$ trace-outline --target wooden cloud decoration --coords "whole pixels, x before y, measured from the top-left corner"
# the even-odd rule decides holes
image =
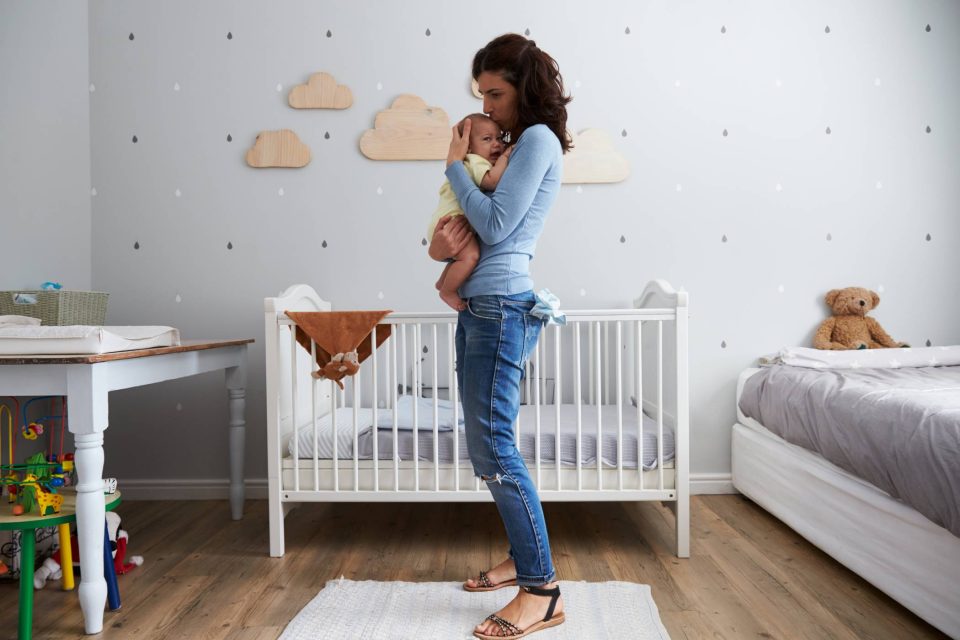
[[[325,72],[319,72],[310,76],[307,84],[300,84],[292,88],[288,95],[288,102],[291,107],[301,109],[346,109],[352,105],[353,99],[351,89],[345,85],[338,85],[333,76]]]
[[[368,158],[374,160],[442,160],[447,157],[451,136],[451,127],[446,111],[437,107],[430,107],[420,97],[410,94],[405,94],[396,98],[388,109],[378,112],[375,119],[374,128],[366,130],[360,139],[360,150]]]
[[[258,134],[254,146],[246,152],[246,161],[249,166],[257,168],[274,167],[300,168],[309,163],[311,159],[310,149],[298,137],[296,133],[288,129],[273,131],[262,131]]]
[[[598,129],[587,129],[576,135],[570,132],[574,147],[564,158],[562,183],[613,183],[625,180],[629,174],[629,163],[614,147],[611,138],[605,131]]]

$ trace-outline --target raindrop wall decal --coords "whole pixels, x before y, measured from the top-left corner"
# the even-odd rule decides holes
[[[323,240],[321,245],[323,249],[324,248],[327,248],[328,244],[326,240]]]
[[[621,132],[621,136],[623,137],[627,137],[627,132],[624,128]]]
[[[720,32],[722,33],[720,34],[725,34],[727,31],[725,26],[722,26]]]
[[[832,31],[831,30],[828,24],[824,30],[826,34],[828,34]]]
[[[631,33],[629,26],[627,26],[624,31],[625,34],[628,35]]]
[[[425,35],[428,37],[431,36],[431,31],[428,27],[425,31]]]
[[[724,339],[721,343],[721,348],[727,348],[727,344],[725,340]]]
[[[832,241],[832,235],[833,234],[829,233],[826,235],[826,239],[829,243],[829,241]]]
[[[233,39],[233,35],[232,32],[228,32],[226,36],[226,37],[228,40],[232,40]]]
[[[327,132],[325,132],[324,137],[326,139],[330,139],[330,134],[327,130]]]
[[[927,347],[933,346],[932,345],[932,341],[929,339],[927,339],[925,343]]]
[[[928,124],[925,129],[926,133],[931,133],[932,131],[931,127]]]
[[[529,28],[526,28],[524,32],[525,37],[526,36],[530,36],[530,32],[531,33]]]
[[[140,243],[137,241],[135,241],[134,245],[134,249],[137,250],[141,249],[140,248]]]
[[[135,134],[132,138],[132,142],[135,144],[138,142],[138,138]]]
[[[129,40],[132,41],[135,39],[134,34],[131,32],[129,35]]]
[[[233,248],[233,246],[232,242],[228,241],[227,245],[227,249],[230,250],[234,249]]]
[[[725,129],[722,131],[722,135],[725,137],[729,136],[728,135],[728,131],[729,130]]]
[[[227,142],[232,142],[233,138],[232,139],[232,135],[228,134],[226,138]]]
[[[427,246],[428,243],[426,239],[424,238],[422,238],[421,243],[423,246]]]
[[[625,243],[626,241],[625,236],[621,235],[620,238],[620,243]]]
[[[721,242],[723,243],[727,243],[728,241],[728,239],[726,235],[724,234],[722,237]]]
[[[331,38],[332,36],[332,32],[329,30],[327,30],[325,35],[326,35],[327,38]]]
[[[931,241],[932,239],[932,238],[931,234],[927,233],[925,237],[926,241]]]
[[[925,28],[925,31],[929,33],[932,29],[930,24],[927,24]]]
[[[825,133],[828,135],[830,135],[832,132],[830,127],[829,126],[825,129]]]

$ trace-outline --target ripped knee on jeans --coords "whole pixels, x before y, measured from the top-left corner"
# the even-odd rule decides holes
[[[490,483],[495,482],[502,485],[503,476],[499,473],[497,473],[493,476],[489,476],[480,474],[480,479],[489,484]]]

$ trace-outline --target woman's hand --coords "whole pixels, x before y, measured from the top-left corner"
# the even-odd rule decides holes
[[[442,261],[456,256],[466,247],[472,236],[473,232],[465,216],[458,215],[456,216],[447,216],[440,219],[437,224],[428,251],[431,258],[438,261]]]
[[[454,125],[452,129],[452,137],[447,157],[446,166],[448,167],[456,162],[462,162],[465,158],[469,147],[469,143],[471,127],[471,121],[468,117],[463,124],[463,135],[461,136],[458,130],[458,125]]]

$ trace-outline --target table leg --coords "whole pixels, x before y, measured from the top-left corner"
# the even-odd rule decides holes
[[[243,513],[245,488],[243,474],[245,442],[245,389],[229,389],[229,412],[230,416],[229,427],[230,469],[230,502],[232,519],[237,520],[242,518]]]
[[[69,523],[62,523],[58,527],[60,550],[60,560],[62,575],[62,589],[66,591],[71,591],[75,588],[70,531],[70,527]]]
[[[35,529],[26,529],[21,531],[20,570],[20,583],[18,625],[18,640],[30,640],[32,632],[32,614],[33,610],[35,549],[36,533]]]
[[[99,633],[102,629],[105,603],[107,596],[107,588],[104,578],[102,529],[105,519],[104,485],[102,475],[104,459],[102,432],[75,436],[76,456],[75,463],[78,477],[77,492],[77,530],[81,572],[79,596],[84,619],[85,633],[90,634]]]

